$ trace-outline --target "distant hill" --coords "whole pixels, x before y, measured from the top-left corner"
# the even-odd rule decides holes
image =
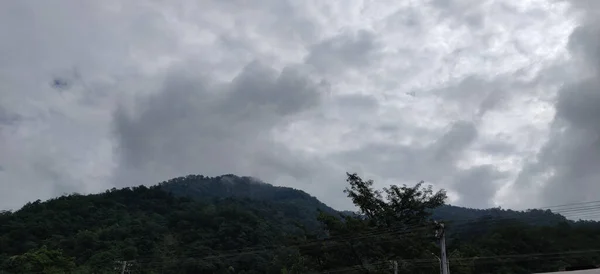
[[[228,197],[247,198],[255,200],[263,200],[273,202],[278,202],[288,204],[298,204],[296,203],[308,204],[325,211],[333,213],[336,211],[304,191],[288,187],[283,187],[275,186],[261,181],[252,177],[240,176],[230,174],[214,177],[209,177],[201,175],[190,175],[183,177],[178,177],[158,184],[161,188],[178,196],[197,197],[210,197],[221,198]]]
[[[445,205],[436,209],[433,213],[432,217],[437,220],[443,220],[457,222],[471,221],[483,218],[504,219],[516,220],[533,225],[554,225],[559,223],[568,221],[568,219],[561,215],[550,211],[551,210],[532,209],[524,211],[518,211],[507,209],[496,208],[482,209],[467,208],[449,205]]]
[[[136,260],[129,273],[231,273],[228,268],[246,270],[238,273],[281,273],[282,262],[277,261],[280,250],[268,250],[273,246],[284,246],[298,237],[303,237],[303,231],[296,228],[294,224],[298,219],[285,217],[292,206],[280,209],[270,203],[234,198],[210,199],[193,199],[176,196],[156,186],[150,187],[141,186],[129,188],[109,190],[103,193],[91,195],[68,195],[42,202],[38,200],[27,204],[17,212],[0,212],[0,273],[116,273],[114,269],[121,269],[120,260]],[[263,248],[267,250],[250,256],[224,256],[223,254],[239,252],[249,248]],[[62,268],[47,272],[46,262]],[[20,258],[12,256],[23,254]]]
[[[242,177],[229,174],[215,177],[210,177],[199,175],[190,175],[183,177],[179,177],[160,183],[159,186],[164,190],[181,197],[185,197],[202,200],[209,199],[238,198],[266,202],[273,206],[277,210],[277,214],[286,219],[292,219],[296,220],[308,229],[313,230],[319,229],[320,225],[316,219],[319,210],[335,215],[340,213],[323,203],[316,198],[301,190],[287,187],[280,187],[272,185],[251,177]]]
[[[229,174],[215,177],[210,177],[199,175],[190,175],[169,180],[158,184],[161,188],[178,196],[200,199],[233,197],[268,202],[278,206],[282,214],[289,218],[296,218],[303,221],[311,228],[315,229],[318,225],[315,219],[317,210],[321,210],[331,214],[355,214],[351,211],[337,211],[304,191],[288,187],[274,186],[251,177],[242,177]],[[481,219],[492,219],[515,220],[532,225],[552,225],[569,221],[562,215],[546,210],[535,209],[524,211],[519,211],[498,208],[482,209],[469,208],[450,205],[445,205],[433,211],[432,218],[436,220],[442,220],[452,224],[462,224]]]

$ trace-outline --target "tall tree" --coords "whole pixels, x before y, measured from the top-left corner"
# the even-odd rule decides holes
[[[434,193],[431,186],[423,187],[423,181],[411,187],[393,185],[380,191],[375,189],[373,180],[364,180],[355,173],[347,173],[347,181],[349,185],[344,191],[347,195],[358,208],[358,213],[344,216],[343,220],[326,213],[321,213],[319,219],[329,233],[328,241],[322,243],[318,252],[306,253],[321,261],[321,270],[347,267],[347,273],[376,273],[388,271],[391,266],[388,261],[394,260],[399,261],[405,273],[425,273],[437,268],[436,264],[418,262],[414,260],[432,256],[430,251],[435,250],[433,236],[433,223],[430,218],[432,210],[444,204],[446,197],[445,191],[441,190]]]

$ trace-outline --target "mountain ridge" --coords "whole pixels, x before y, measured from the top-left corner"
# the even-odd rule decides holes
[[[272,185],[254,177],[226,174],[213,177],[199,175],[190,175],[177,177],[157,184],[167,191],[179,196],[203,198],[223,198],[227,197],[246,198],[257,200],[264,200],[277,203],[283,202],[289,204],[303,200],[306,206],[311,205],[330,214],[358,214],[350,210],[336,210],[303,190],[290,187]],[[537,209],[517,210],[497,208],[478,209],[446,204],[432,212],[432,218],[436,220],[455,221],[473,220],[483,218],[517,219],[529,224],[546,225],[551,225],[563,222],[571,222],[566,217],[547,209]]]

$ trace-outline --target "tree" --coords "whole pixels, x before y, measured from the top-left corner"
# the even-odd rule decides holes
[[[354,266],[347,273],[376,273],[389,271],[389,260],[403,260],[402,269],[407,273],[417,273],[431,271],[432,264],[425,265],[410,262],[410,259],[416,259],[430,256],[431,250],[435,250],[432,232],[433,224],[430,218],[432,210],[444,204],[446,193],[442,190],[434,193],[431,186],[423,187],[421,182],[412,187],[393,185],[380,191],[373,188],[373,180],[364,180],[356,174],[347,173],[347,181],[350,185],[344,191],[347,195],[359,209],[358,214],[346,215],[341,219],[329,214],[322,212],[319,218],[329,235],[327,241],[321,244],[319,250],[314,250],[306,254],[321,262],[322,270]]]
[[[373,181],[369,180],[365,181],[355,173],[351,174],[347,173],[347,181],[351,186],[344,191],[353,202],[359,209],[361,214],[365,215],[372,225],[379,227],[384,226],[388,227],[395,226],[407,226],[419,224],[426,222],[431,215],[432,210],[444,204],[447,197],[444,190],[433,193],[432,186],[422,187],[424,183],[423,180],[412,187],[392,185],[388,188],[384,188],[385,199],[383,199],[381,191],[373,189]]]
[[[74,258],[64,256],[61,250],[49,250],[46,246],[42,246],[41,248],[29,251],[21,255],[14,256],[8,259],[7,266],[7,270],[16,273],[37,273],[48,274],[71,273],[75,268]]]

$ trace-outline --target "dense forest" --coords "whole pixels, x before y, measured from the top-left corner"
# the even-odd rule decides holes
[[[445,205],[446,194],[419,183],[413,186],[394,186],[374,190],[372,181],[364,180],[355,174],[348,174],[345,194],[357,207],[357,212],[338,212],[303,191],[290,188],[273,186],[252,178],[227,175],[212,177],[193,175],[173,179],[151,187],[142,186],[108,190],[104,193],[89,195],[72,194],[45,201],[30,202],[16,212],[0,212],[0,273],[341,273],[393,273],[394,264],[400,273],[439,273],[439,248],[435,221],[446,223],[450,273],[530,273],[589,267],[600,264],[600,224],[588,221],[573,222],[560,215],[561,210],[542,210],[514,211],[497,208],[482,210]],[[580,211],[593,206],[574,205],[562,208],[562,212]]]

